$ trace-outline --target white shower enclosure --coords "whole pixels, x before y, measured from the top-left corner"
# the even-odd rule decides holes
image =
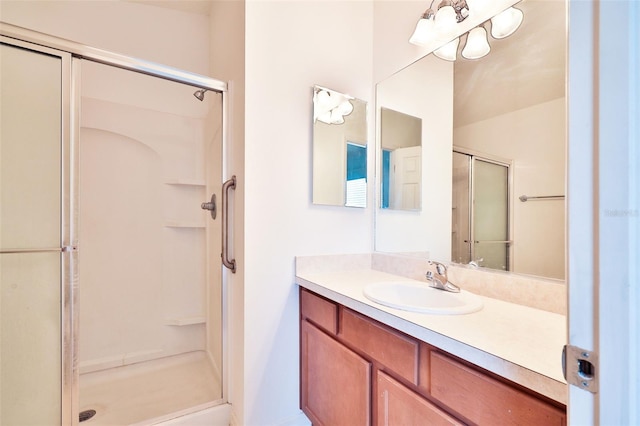
[[[0,55],[1,134],[0,145],[0,318],[0,424],[55,425],[159,424],[172,418],[206,410],[225,402],[224,327],[224,272],[220,262],[222,209],[204,210],[201,203],[221,200],[226,85],[216,80],[31,33],[14,27],[4,25]],[[202,101],[192,94],[205,88]]]

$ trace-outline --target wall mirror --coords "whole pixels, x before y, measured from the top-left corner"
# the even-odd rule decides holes
[[[421,174],[422,158],[422,121],[419,117],[415,117],[391,109],[381,108],[380,116],[381,166],[381,208],[408,210],[421,210],[421,187],[422,178]]]
[[[380,83],[376,87],[376,114],[379,125],[384,108],[403,112],[422,119],[422,211],[410,212],[376,209],[375,247],[377,251],[420,254],[434,259],[445,260],[512,272],[558,279],[565,279],[565,228],[566,62],[567,26],[566,3],[562,1],[526,1],[515,5],[524,12],[524,19],[519,29],[509,37],[499,40],[489,39],[491,47],[489,54],[475,61],[459,58],[451,63],[429,54]],[[377,167],[381,169],[384,158],[381,134],[385,131],[378,126]]]
[[[342,93],[319,86],[313,86],[313,182],[312,199],[314,204],[365,208],[367,201],[367,137],[366,102]]]

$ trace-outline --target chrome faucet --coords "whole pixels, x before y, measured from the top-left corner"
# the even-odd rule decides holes
[[[447,270],[446,266],[442,263],[429,260],[428,263],[436,266],[436,272],[434,275],[433,271],[427,271],[426,276],[427,281],[429,282],[429,286],[438,289],[442,290],[456,293],[460,292],[460,288],[452,283],[448,281]]]

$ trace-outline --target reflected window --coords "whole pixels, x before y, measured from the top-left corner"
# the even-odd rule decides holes
[[[360,145],[350,142],[347,143],[346,188],[346,200],[345,205],[351,207],[366,207],[366,194],[367,184],[366,186],[367,161],[366,146]]]

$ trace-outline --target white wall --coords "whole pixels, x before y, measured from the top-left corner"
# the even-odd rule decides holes
[[[240,425],[278,424],[294,418],[299,414],[299,322],[297,287],[294,283],[294,259],[295,255],[367,252],[371,250],[372,208],[362,209],[311,205],[311,156],[312,86],[316,84],[372,102],[372,47],[373,11],[371,2],[282,1],[246,3],[246,93],[245,192],[245,267],[244,410]]]

